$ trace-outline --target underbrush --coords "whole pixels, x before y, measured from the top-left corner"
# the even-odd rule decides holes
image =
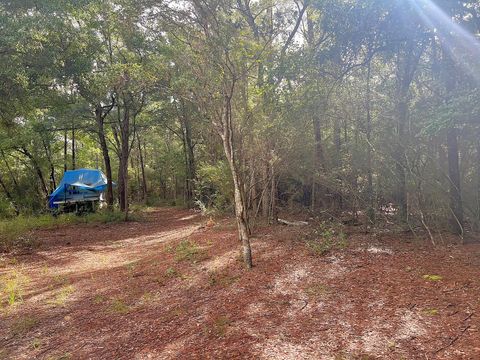
[[[103,224],[108,223],[115,223],[124,221],[124,214],[119,211],[109,211],[105,210],[79,216],[74,214],[62,214],[56,217],[49,214],[34,216],[20,216],[10,219],[0,220],[0,252],[6,252],[18,247],[34,247],[36,243],[36,238],[30,233],[34,230],[43,229],[49,229],[56,228],[68,225],[95,223]],[[129,216],[130,221],[136,221],[141,220],[141,215],[137,213],[131,213]]]
[[[341,225],[333,223],[322,222],[312,230],[305,238],[307,248],[312,254],[322,256],[327,254],[335,250],[341,250],[348,247],[347,237]]]
[[[205,250],[199,247],[195,242],[187,240],[182,240],[175,249],[175,259],[177,262],[182,261],[188,261],[194,263],[196,263],[206,259],[208,256]]]

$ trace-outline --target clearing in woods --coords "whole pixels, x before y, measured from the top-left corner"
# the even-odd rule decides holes
[[[432,247],[429,243],[404,236],[374,236],[355,233],[349,235],[346,248],[329,251],[321,256],[312,254],[305,245],[304,236],[309,227],[270,226],[258,228],[252,243],[255,266],[251,271],[245,270],[239,258],[239,245],[233,220],[224,218],[211,227],[201,227],[206,221],[192,211],[173,209],[157,209],[148,213],[144,221],[97,226],[85,225],[38,231],[34,235],[41,244],[31,252],[6,255],[0,258],[0,273],[2,296],[0,330],[0,358],[17,359],[52,359],[81,358],[104,359],[217,359],[221,358],[298,359],[480,359],[480,245],[453,245]]]

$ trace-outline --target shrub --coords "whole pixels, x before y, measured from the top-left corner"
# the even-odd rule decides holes
[[[196,199],[196,204],[205,214],[210,215],[216,212],[223,212],[232,209],[233,185],[228,164],[224,161],[218,161],[215,165],[207,164],[200,164],[197,171],[198,179],[196,182],[196,191],[195,195]]]
[[[309,234],[307,235],[306,240],[306,246],[313,254],[322,256],[334,250],[338,250],[348,248],[347,235],[342,231],[341,227],[335,224],[330,224],[323,222]]]

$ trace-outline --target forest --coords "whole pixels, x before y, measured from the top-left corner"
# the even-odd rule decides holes
[[[372,240],[387,234],[399,248],[421,241],[421,247],[412,252],[425,262],[458,268],[459,282],[468,279],[472,291],[479,286],[466,264],[479,264],[476,257],[480,223],[480,3],[476,0],[200,0],[1,0],[0,5],[0,250],[6,290],[12,256],[37,250],[56,251],[55,238],[58,234],[62,252],[78,239],[88,232],[92,237],[141,236],[147,247],[155,223],[164,230],[199,214],[206,222],[201,231],[214,231],[200,240],[183,240],[167,257],[202,263],[203,244],[232,235],[232,251],[241,250],[243,261],[236,277],[250,277],[244,268],[276,268],[257,239],[272,236],[282,249],[286,244],[277,239],[306,238],[307,249],[321,255],[353,247],[346,239],[349,231]],[[52,217],[48,211],[48,197],[59,185],[65,170],[100,169],[106,175],[105,208],[98,212],[111,223],[89,226],[90,217]],[[413,346],[385,352],[366,346],[357,351],[343,347],[339,359],[413,358],[419,354],[461,359],[476,358],[480,344],[463,353],[445,353],[476,327],[469,327],[430,350]],[[206,357],[200,347],[191,350],[201,358],[249,358],[228,345],[228,331],[235,320],[225,315],[213,321],[213,336],[227,342]],[[304,348],[298,352],[263,354],[263,358],[329,358],[340,353],[338,347],[323,355]],[[103,358],[114,358],[123,351],[95,352],[87,347],[73,350],[73,358],[95,354]],[[164,278],[181,282],[180,270],[168,267]],[[215,274],[214,285],[226,287],[237,281]],[[419,273],[419,281],[435,283],[445,276]],[[49,224],[26,229],[25,234],[18,229],[35,220]],[[447,257],[464,259],[463,266],[442,261]],[[331,291],[311,285],[315,296]],[[19,339],[12,335],[14,343],[4,344],[8,358],[13,345]],[[415,269],[404,257],[397,266]],[[370,255],[391,251],[374,247]],[[154,358],[171,358],[166,354],[153,354]],[[116,264],[128,273],[130,265]],[[175,316],[189,318],[187,312]]]

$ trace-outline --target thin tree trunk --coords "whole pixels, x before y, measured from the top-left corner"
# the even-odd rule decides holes
[[[270,223],[273,224],[277,224],[278,222],[278,215],[276,199],[277,199],[277,184],[275,170],[274,164],[272,162],[271,167],[271,192],[270,197],[271,201],[270,218]]]
[[[249,234],[248,216],[243,191],[244,187],[237,166],[237,159],[234,151],[232,119],[231,98],[226,98],[225,102],[224,113],[222,119],[222,129],[220,133],[222,139],[224,151],[231,170],[234,186],[234,194],[235,212],[238,230],[239,238],[242,244],[244,261],[249,270],[253,265]]]
[[[11,179],[15,187],[16,194],[20,194],[21,193],[19,185],[11,168],[8,162],[4,152],[2,149],[1,152],[2,158],[4,162]]]
[[[137,134],[138,149],[139,155],[140,165],[142,181],[142,200],[145,200],[147,196],[148,189],[147,188],[147,183],[145,171],[144,157],[143,156],[140,138],[138,132]]]
[[[45,179],[43,175],[43,173],[38,163],[35,158],[26,148],[23,147],[19,149],[20,152],[29,158],[39,179],[41,187],[42,190],[46,197],[48,197],[49,193],[48,188],[46,184]]]
[[[459,160],[458,137],[456,126],[454,118],[453,124],[447,130],[447,144],[448,166],[450,189],[449,188],[450,204],[450,227],[452,232],[456,234],[463,235],[463,217],[464,217],[461,193],[461,186]],[[447,105],[451,99],[451,95],[454,90],[456,85],[455,70],[455,66],[453,60],[445,49],[444,51],[444,68],[446,72],[445,83],[446,101]]]
[[[76,168],[76,154],[75,133],[75,126],[76,125],[72,124],[72,170],[75,170]]]
[[[403,144],[405,140],[405,125],[407,118],[407,102],[405,94],[401,94],[396,105],[397,123],[397,143],[394,155],[396,165],[395,165],[397,181],[396,197],[396,201],[399,208],[399,217],[401,221],[407,221],[408,209],[406,183],[406,164],[405,149]]]
[[[107,178],[107,185],[106,200],[108,208],[111,209],[113,208],[114,199],[113,190],[113,184],[111,163],[108,146],[107,144],[104,127],[104,121],[106,114],[102,108],[101,104],[97,104],[95,108],[95,114],[97,126],[97,130],[99,139],[100,146],[102,151],[102,155],[105,167],[105,174]]]
[[[312,197],[311,207],[314,212],[315,208],[321,205],[323,201],[320,197],[321,190],[319,189],[324,188],[319,184],[318,179],[320,175],[325,169],[324,160],[323,148],[322,143],[322,128],[321,119],[319,114],[315,114],[313,118],[313,127],[315,144],[314,153],[314,169],[313,174]],[[323,106],[321,110],[323,112]]]
[[[192,139],[192,135],[191,122],[187,112],[186,106],[183,100],[181,101],[182,109],[182,113],[180,117],[180,121],[182,130],[182,137],[185,156],[186,182],[185,180],[186,190],[185,188],[186,202],[188,207],[192,207],[195,190],[196,171],[195,162],[194,147]]]
[[[50,169],[50,178],[52,182],[52,191],[56,189],[56,183],[54,166],[52,160],[51,153],[49,148],[43,139],[42,141],[45,151],[46,156],[49,163]]]
[[[9,191],[6,185],[3,180],[1,173],[0,176],[0,185],[2,188],[8,200],[10,201],[14,208],[15,212],[18,217],[19,214],[19,210],[13,197]]]
[[[269,188],[269,165],[268,161],[265,160],[262,164],[263,177],[263,181],[262,182],[264,190],[262,192],[262,216],[264,219],[268,219],[269,215],[270,207],[270,192],[266,190]]]
[[[476,214],[477,230],[480,229],[480,130],[477,139],[476,147],[477,163],[477,192],[476,197],[477,195],[476,208]]]
[[[64,135],[64,171],[65,173],[68,169],[68,152],[67,147],[68,145],[67,130],[65,130]]]
[[[461,186],[459,162],[458,140],[457,135],[457,128],[450,128],[447,131],[448,161],[450,185],[450,205],[452,216],[450,221],[451,225],[451,230],[456,234],[463,235],[463,219],[464,217],[461,193]]]
[[[121,143],[119,164],[118,183],[119,181],[118,187],[120,210],[125,213],[125,220],[128,220],[128,168],[129,150],[130,128],[130,111],[126,105],[125,107],[123,116],[123,120],[121,122]]]
[[[396,148],[393,155],[396,163],[397,188],[396,193],[396,201],[399,208],[399,217],[401,221],[408,222],[408,205],[406,172],[407,167],[405,146],[407,134],[405,130],[407,123],[409,99],[409,91],[417,69],[420,58],[425,48],[425,44],[416,42],[410,39],[406,44],[404,48],[397,53],[397,62],[396,77],[397,81],[396,90],[396,103],[395,105],[397,141]]]
[[[341,173],[340,169],[342,168],[342,160],[341,137],[341,129],[338,118],[336,118],[334,124],[334,134],[335,156],[335,161],[334,161],[337,172],[335,187],[334,192],[334,204],[335,210],[342,210],[343,208],[342,180]]]
[[[249,204],[248,208],[253,210],[254,211],[256,210],[258,205],[257,192],[256,174],[256,170],[254,161],[251,161],[250,166],[251,170],[250,179],[250,183]]]
[[[370,84],[371,80],[371,63],[369,62],[367,70],[366,102],[366,128],[367,150],[367,187],[366,191],[367,195],[367,212],[368,220],[371,225],[375,223],[374,196],[373,198],[373,180],[372,157],[372,130],[371,107],[371,88]]]

